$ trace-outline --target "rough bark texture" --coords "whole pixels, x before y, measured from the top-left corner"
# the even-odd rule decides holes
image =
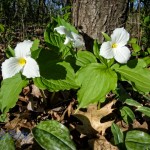
[[[73,23],[75,26],[82,34],[86,43],[86,47],[87,49],[91,49],[93,39],[98,39],[101,43],[103,40],[103,38],[101,32],[106,32],[109,34],[117,27],[121,27],[125,26],[125,24],[127,17],[127,12],[129,4],[129,0],[74,0],[73,3],[72,13]]]

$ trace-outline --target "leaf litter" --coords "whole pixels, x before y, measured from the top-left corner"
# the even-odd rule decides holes
[[[44,120],[51,119],[56,120],[67,126],[76,145],[78,150],[92,150],[90,149],[97,150],[117,150],[119,149],[110,142],[112,137],[109,129],[112,123],[114,122],[119,125],[122,131],[126,131],[132,128],[142,128],[148,130],[148,126],[147,122],[140,123],[137,119],[133,121],[132,127],[126,124],[122,121],[117,119],[118,118],[114,112],[117,108],[116,104],[116,100],[110,98],[109,100],[110,102],[102,107],[103,108],[97,109],[97,104],[92,104],[86,109],[81,109],[76,113],[74,113],[76,109],[77,104],[77,100],[76,100],[74,95],[68,91],[60,92],[54,94],[47,91],[43,91],[44,95],[44,98],[39,89],[35,86],[31,84],[23,89],[15,108],[11,109],[7,116],[7,122],[0,124],[1,128],[0,135],[1,136],[8,132],[13,138],[15,142],[16,149],[29,149],[27,150],[42,149],[38,145],[33,138],[31,129],[35,127],[37,123]],[[107,120],[102,121],[104,117],[110,116],[108,115],[113,114],[113,119],[108,117]],[[43,98],[47,100],[47,105],[44,104]],[[111,135],[111,138],[108,139],[107,135]]]

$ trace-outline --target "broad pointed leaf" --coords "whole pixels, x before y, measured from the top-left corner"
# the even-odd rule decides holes
[[[113,133],[115,145],[116,145],[120,144],[124,142],[124,137],[123,133],[119,127],[119,126],[114,123],[112,123],[111,128],[112,133]]]
[[[121,117],[122,115],[123,119],[127,124],[132,123],[135,118],[135,116],[133,112],[129,107],[125,106],[120,110],[121,114]]]
[[[58,32],[54,32],[54,26],[51,22],[49,25],[48,23],[48,27],[47,25],[45,32],[44,33],[44,39],[46,43],[54,48],[61,48],[61,46],[64,46],[63,41],[65,40],[58,34],[56,33]]]
[[[127,99],[126,98],[125,103],[131,106],[133,106],[138,107],[142,105],[138,102],[132,99]]]
[[[2,83],[0,93],[0,99],[1,111],[4,113],[8,112],[10,108],[14,107],[18,99],[20,93],[21,93],[23,86],[24,88],[27,84],[28,83],[27,80],[22,79],[21,74],[16,74],[14,77],[3,80]]]
[[[115,89],[117,84],[117,77],[116,73],[109,68],[107,68],[105,67],[107,66],[96,63],[92,63],[81,69],[77,72],[77,81],[81,86],[81,87],[77,94],[78,97],[77,97],[79,104],[79,108],[85,107],[90,104],[93,103],[101,101],[101,102],[104,101],[106,94],[108,94],[110,91]]]
[[[78,51],[77,56],[76,65],[81,66],[86,66],[88,64],[92,63],[96,63],[97,62],[96,58],[91,52],[87,51]]]
[[[136,110],[141,112],[147,116],[150,117],[150,108],[143,106],[141,106],[136,109]]]
[[[142,131],[134,130],[132,131],[127,132],[125,140],[125,143],[127,150],[143,150],[150,149],[150,135]]]
[[[47,87],[48,90],[53,92],[54,91],[64,90],[75,89],[79,87],[76,83],[75,80],[75,74],[73,69],[69,63],[61,60],[58,54],[52,51],[42,50],[39,57],[37,60],[40,68],[41,79],[39,80],[38,78],[39,84],[40,82],[39,88],[42,88]],[[38,86],[38,82],[36,85]],[[42,85],[43,82],[43,87]]]
[[[146,68],[141,67],[144,65],[144,64],[142,60],[138,60],[137,64],[133,65],[133,63],[131,66],[125,65],[120,66],[119,68],[115,68],[116,72],[118,72],[121,76],[122,80],[129,81],[127,82],[131,83],[134,88],[140,92],[144,92],[145,93],[150,91],[150,70]],[[136,63],[136,60],[135,61]],[[145,65],[146,67],[146,64]]]
[[[65,150],[76,150],[75,146],[72,140],[71,140],[69,131],[65,126],[58,122],[53,120],[49,121],[44,121],[39,123],[33,130],[33,134],[36,140],[40,145],[40,146],[46,150],[51,150],[49,149],[56,150],[60,149]]]

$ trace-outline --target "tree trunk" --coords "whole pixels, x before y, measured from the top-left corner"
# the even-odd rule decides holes
[[[75,26],[81,33],[82,34],[85,41],[86,48],[91,50],[92,48],[93,43],[93,39],[98,39],[99,43],[103,41],[103,37],[101,33],[101,32],[105,32],[109,34],[111,34],[114,29],[118,27],[122,27],[126,25],[125,24],[127,17],[127,13],[129,4],[129,0],[74,0],[73,3],[73,8],[72,13],[73,23]]]

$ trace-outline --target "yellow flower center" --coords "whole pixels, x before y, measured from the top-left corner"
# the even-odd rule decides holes
[[[113,45],[112,43],[112,48],[117,48],[118,45],[115,43]]]
[[[20,64],[18,65],[24,66],[26,64],[26,60],[23,58],[19,58],[18,63]]]

